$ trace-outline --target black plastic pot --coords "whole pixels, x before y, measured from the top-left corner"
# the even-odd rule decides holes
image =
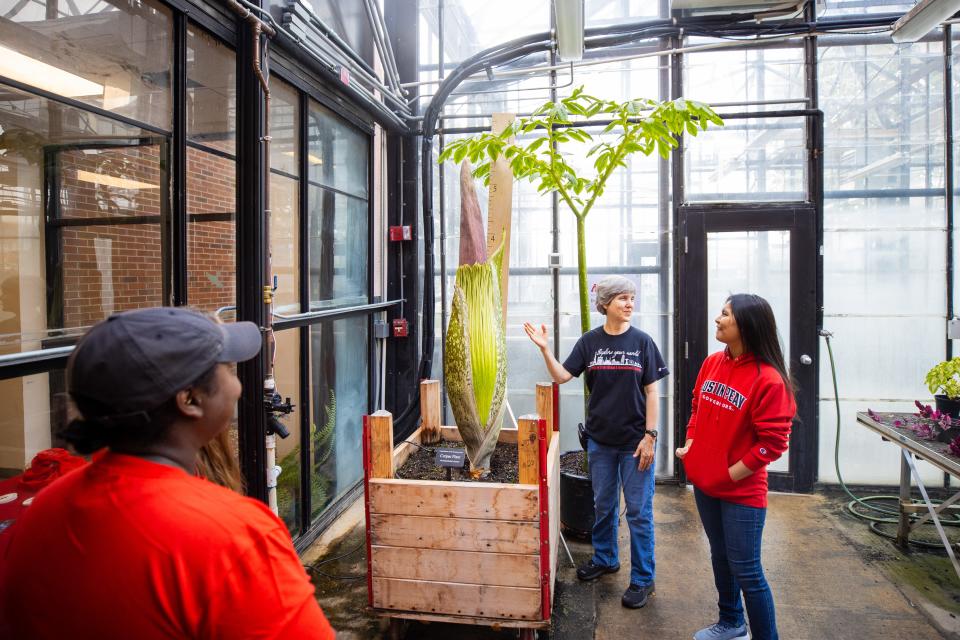
[[[960,399],[952,399],[944,395],[935,395],[935,401],[936,409],[942,413],[945,413],[955,420],[960,419]]]
[[[584,540],[590,540],[595,517],[592,487],[589,475],[561,470],[560,479],[560,518],[562,527],[568,535]]]
[[[938,435],[937,440],[943,443],[951,443],[955,439],[960,436],[960,426],[953,426],[943,431]]]

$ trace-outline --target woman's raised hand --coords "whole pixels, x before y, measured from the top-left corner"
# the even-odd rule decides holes
[[[547,348],[549,343],[547,328],[545,324],[541,325],[539,330],[530,323],[526,321],[523,326],[524,330],[530,339],[542,350]]]

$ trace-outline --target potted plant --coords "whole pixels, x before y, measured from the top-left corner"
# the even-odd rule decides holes
[[[949,360],[941,362],[928,371],[925,378],[925,382],[929,390],[934,396],[937,410],[950,416],[952,420],[960,419],[960,356]]]
[[[722,119],[708,106],[695,101],[681,99],[663,102],[640,98],[619,102],[590,96],[579,86],[571,95],[556,102],[550,101],[535,109],[530,117],[520,118],[498,135],[487,132],[451,142],[439,156],[440,163],[451,158],[458,163],[468,158],[476,167],[472,174],[489,184],[491,166],[500,156],[509,161],[513,176],[536,184],[539,193],[556,192],[576,219],[578,286],[581,331],[585,333],[591,329],[586,257],[586,218],[604,191],[608,181],[618,167],[627,167],[626,159],[637,152],[649,155],[655,150],[665,159],[678,144],[678,138],[685,133],[696,135],[711,124],[723,125]],[[572,164],[563,152],[571,143],[592,144],[585,157],[593,162],[592,175],[585,175]],[[604,129],[597,139],[575,122],[575,118],[582,121],[603,120]],[[584,472],[579,474],[579,482],[589,489],[578,492],[590,501],[590,506],[578,512],[593,515],[589,476]],[[590,530],[589,524],[571,522],[561,508],[561,520],[569,529]],[[567,471],[561,474],[561,487],[568,481],[576,482]],[[590,392],[584,387],[585,400]],[[543,133],[531,138],[530,134]]]

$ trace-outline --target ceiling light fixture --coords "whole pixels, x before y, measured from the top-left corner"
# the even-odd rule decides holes
[[[104,92],[104,86],[59,68],[35,59],[0,45],[0,74],[16,81],[62,96],[75,98],[93,96],[102,96]]]
[[[948,19],[960,9],[960,0],[921,0],[894,24],[892,35],[892,39],[894,43],[916,42],[944,21]]]
[[[582,60],[584,49],[584,0],[553,0],[555,15],[557,50],[560,60],[565,62]]]
[[[159,184],[149,183],[126,178],[96,173],[84,170],[77,170],[77,179],[85,182],[122,189],[132,190],[147,189],[160,189]]]

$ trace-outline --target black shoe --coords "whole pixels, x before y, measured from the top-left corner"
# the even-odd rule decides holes
[[[579,580],[586,581],[594,580],[605,574],[619,572],[619,565],[610,567],[598,565],[591,560],[577,568],[577,576]]]
[[[622,596],[622,604],[624,607],[634,609],[643,607],[651,596],[655,595],[655,582],[645,586],[640,586],[635,584],[631,584]]]

